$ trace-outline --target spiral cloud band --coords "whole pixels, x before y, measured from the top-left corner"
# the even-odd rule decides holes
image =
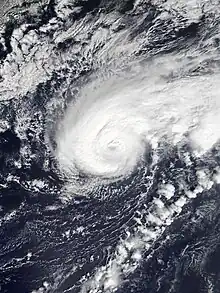
[[[59,162],[60,168],[65,175],[71,177],[81,173],[91,178],[98,178],[102,180],[116,180],[130,174],[138,164],[144,161],[144,155],[150,145],[156,147],[159,140],[165,138],[175,144],[181,141],[186,133],[190,133],[190,138],[193,146],[201,151],[205,151],[213,145],[220,136],[215,126],[219,118],[214,113],[219,107],[219,91],[217,85],[218,76],[185,78],[168,82],[166,78],[161,77],[162,72],[155,73],[143,67],[141,74],[114,78],[108,81],[100,81],[96,80],[82,89],[80,94],[68,109],[62,122],[62,126],[57,133],[57,158]],[[213,121],[210,127],[209,120]]]

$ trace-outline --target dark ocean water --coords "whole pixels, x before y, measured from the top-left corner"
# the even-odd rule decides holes
[[[59,122],[70,102],[90,76],[99,72],[99,68],[126,68],[128,61],[138,58],[145,60],[168,56],[182,51],[204,53],[206,57],[194,62],[197,57],[194,53],[187,57],[189,62],[177,72],[173,71],[166,78],[179,78],[183,76],[203,76],[217,74],[219,66],[219,29],[218,2],[200,3],[199,12],[188,4],[183,6],[164,1],[60,1],[51,0],[39,2],[33,1],[4,3],[1,9],[5,11],[2,21],[0,51],[1,65],[0,88],[0,259],[0,293],[65,293],[70,292],[171,293],[220,293],[220,246],[219,181],[214,179],[220,163],[218,143],[201,157],[196,157],[187,141],[178,147],[161,140],[158,163],[153,167],[153,155],[150,149],[145,159],[152,168],[139,167],[129,177],[97,188],[86,195],[66,196],[64,189],[67,181],[61,175],[53,151],[57,148],[55,135]],[[171,223],[150,222],[147,217],[148,211],[155,212],[154,201],[159,197],[172,213]],[[122,31],[127,31],[127,43],[135,45],[127,49],[115,41],[120,52],[115,56],[111,46],[107,55],[103,44],[116,40]],[[202,189],[199,193],[187,198],[186,204],[178,206],[174,204],[184,195],[183,184],[192,194],[199,185]],[[158,187],[167,184],[176,191],[170,196],[158,192]],[[101,29],[108,35],[103,39],[94,35]],[[148,229],[155,235],[146,240],[144,229]],[[204,171],[207,176],[202,184],[198,171]],[[129,249],[128,243],[133,243],[134,239],[142,243]]]

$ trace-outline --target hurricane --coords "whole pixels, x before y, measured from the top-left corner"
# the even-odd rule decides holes
[[[94,180],[101,184],[117,181],[130,175],[138,165],[148,167],[145,158],[150,150],[157,152],[159,142],[163,140],[175,145],[188,140],[196,152],[201,155],[214,145],[218,139],[218,133],[216,133],[216,115],[219,108],[219,90],[217,86],[218,75],[210,77],[194,76],[177,79],[173,78],[169,83],[166,78],[174,71],[181,71],[181,64],[175,62],[177,56],[170,56],[165,60],[141,64],[137,62],[135,71],[124,70],[119,74],[114,74],[110,77],[103,78],[101,74],[92,78],[86,85],[82,87],[78,95],[73,98],[65,113],[56,136],[57,146],[56,154],[60,168],[67,178],[78,178],[78,174],[84,174],[94,185]]]
[[[58,157],[62,167],[66,171],[71,173],[79,170],[90,176],[96,176],[105,179],[116,179],[130,173],[138,163],[144,160],[144,153],[147,147],[148,138],[147,135],[149,128],[147,116],[145,112],[145,106],[143,102],[143,98],[140,99],[138,89],[129,88],[129,85],[125,85],[121,89],[115,80],[105,84],[103,88],[93,89],[86,88],[82,91],[81,96],[66,113],[63,132],[59,134],[58,147]]]

